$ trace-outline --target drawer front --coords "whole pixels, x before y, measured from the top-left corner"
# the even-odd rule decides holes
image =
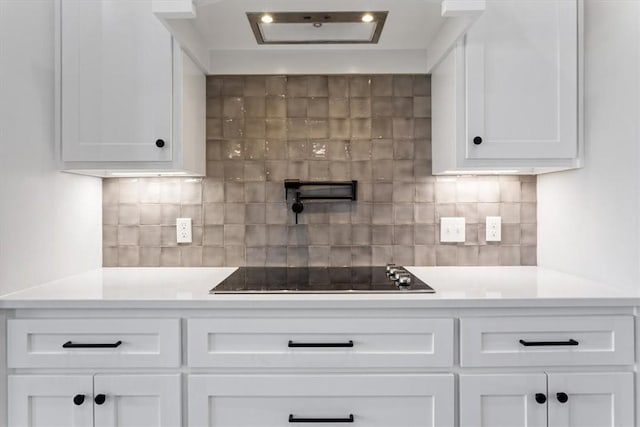
[[[388,427],[392,426],[421,427],[454,426],[454,379],[452,374],[430,375],[407,375],[233,375],[190,375],[189,380],[189,427],[225,427],[229,426],[246,427],[281,427],[285,425],[306,425],[310,422],[326,425],[350,425],[366,427]]]
[[[442,367],[453,366],[453,319],[359,319],[281,318],[225,319],[188,319],[188,364],[193,367],[341,367],[358,368],[387,367],[391,368]]]
[[[634,325],[632,316],[549,316],[547,317],[508,317],[462,318],[460,322],[460,332],[461,366],[469,367],[520,366],[602,365],[629,365],[634,363]]]
[[[16,319],[8,321],[8,367],[13,368],[24,368],[135,367],[180,367],[180,319]]]

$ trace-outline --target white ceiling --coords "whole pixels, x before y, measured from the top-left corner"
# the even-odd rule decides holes
[[[444,22],[440,12],[441,0],[196,0],[197,12],[195,27],[202,37],[206,46],[210,51],[249,50],[347,50],[357,49],[388,50],[425,50]],[[245,12],[270,12],[301,11],[389,11],[388,16],[379,43],[375,45],[308,45],[304,46],[280,45],[258,45],[253,34]]]

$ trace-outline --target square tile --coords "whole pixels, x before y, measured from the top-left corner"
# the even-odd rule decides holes
[[[265,96],[266,92],[266,83],[265,76],[245,76],[244,83],[244,96]]]
[[[371,96],[371,81],[370,77],[366,76],[350,76],[349,81],[349,97],[367,97]]]
[[[212,267],[220,267],[225,266],[225,250],[223,247],[219,247],[205,246],[203,249],[203,266]]]
[[[245,237],[246,247],[266,246],[266,225],[246,225],[245,230]]]
[[[310,76],[307,78],[308,90],[308,96],[313,97],[326,97],[329,95],[328,88],[328,77],[326,76],[316,75],[318,76]]]
[[[391,75],[376,75],[371,78],[371,92],[372,96],[391,96],[393,93],[393,83]]]
[[[349,117],[349,98],[329,98],[328,100],[329,118],[345,118]]]
[[[406,75],[393,75],[393,95],[401,97],[408,97],[413,95],[413,81],[412,76]]]
[[[224,206],[224,224],[243,224],[246,222],[245,213],[245,204],[239,203],[225,203]]]
[[[286,76],[267,76],[265,79],[266,91],[267,95],[286,95],[286,84],[287,80]]]
[[[330,98],[348,98],[349,96],[348,77],[342,76],[328,76],[328,94]]]
[[[225,224],[223,231],[224,246],[240,245],[244,245],[245,237],[245,226],[241,224]]]

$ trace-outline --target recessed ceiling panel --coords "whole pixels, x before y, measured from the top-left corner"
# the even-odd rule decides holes
[[[388,12],[365,12],[314,12],[310,13],[300,12],[259,12],[246,13],[257,42],[261,44],[375,44],[379,40]]]

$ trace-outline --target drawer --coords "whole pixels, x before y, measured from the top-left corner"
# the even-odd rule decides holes
[[[256,427],[280,427],[297,423],[307,426],[310,422],[328,425],[347,423],[354,426],[371,427],[388,427],[392,426],[421,427],[454,426],[454,378],[452,374],[412,374],[408,375],[190,375],[188,382],[189,395],[188,406],[190,427]]]
[[[634,363],[634,324],[632,316],[549,316],[545,317],[506,317],[462,318],[460,322],[460,332],[461,366],[466,367],[590,365],[630,365]]]
[[[91,367],[95,368],[122,367],[180,367],[180,319],[79,319],[14,319],[8,321],[8,367],[13,368],[76,368]]]
[[[288,318],[259,318],[251,319],[219,318],[195,318],[188,320],[188,364],[193,367],[275,367],[280,368],[297,367],[373,368],[378,367],[399,368],[444,367],[453,366],[453,319],[418,319]]]

